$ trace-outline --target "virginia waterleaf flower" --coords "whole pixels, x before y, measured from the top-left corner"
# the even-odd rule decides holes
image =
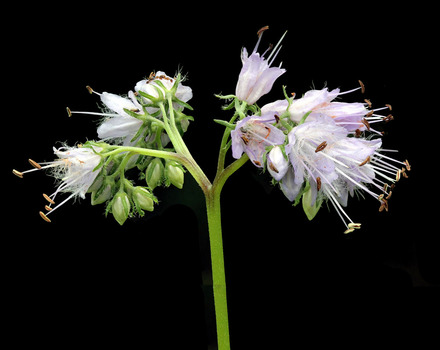
[[[64,146],[59,148],[53,148],[54,154],[59,158],[53,161],[38,163],[30,159],[29,162],[35,168],[21,172],[14,170],[14,174],[23,178],[23,174],[39,170],[48,169],[50,173],[56,180],[58,185],[56,190],[50,195],[42,194],[50,204],[46,206],[46,213],[40,212],[41,217],[45,220],[51,222],[47,216],[73,198],[80,197],[84,199],[86,194],[100,172],[100,165],[103,158],[98,154],[103,148],[95,146],[80,146],[72,147]],[[71,194],[68,197],[54,207],[50,206],[56,204],[55,199],[60,192],[66,192]]]
[[[367,139],[352,137],[347,137],[347,130],[336,123],[334,119],[323,115],[292,129],[288,135],[289,142],[285,149],[293,169],[281,180],[283,192],[287,192],[287,196],[291,201],[295,194],[299,194],[303,184],[307,183],[310,187],[307,199],[310,206],[314,206],[316,201],[328,200],[332,203],[347,228],[346,234],[361,226],[353,222],[343,209],[347,204],[348,194],[353,196],[355,192],[362,191],[367,193],[380,202],[380,211],[388,209],[388,200],[391,196],[394,183],[400,179],[401,175],[406,176],[406,170],[410,170],[409,163],[396,160],[383,154],[382,143],[381,139]]]
[[[258,40],[256,46],[249,57],[246,47],[242,49],[241,58],[243,66],[240,72],[235,92],[236,96],[239,100],[244,101],[249,105],[256,103],[260,98],[271,90],[274,83],[277,78],[284,74],[286,70],[279,67],[271,67],[275,59],[281,48],[280,44],[286,33],[281,38],[267,59],[264,57],[268,50],[266,50],[261,56],[257,51],[264,31],[268,29],[268,27],[263,27],[258,33]]]
[[[276,118],[272,115],[268,115],[264,116],[250,116],[246,117],[237,123],[236,128],[231,132],[232,146],[232,154],[234,158],[239,159],[244,152],[248,155],[253,164],[259,167],[263,167],[266,150],[267,146],[274,146],[283,144],[285,140],[285,136],[284,132],[271,124],[275,122]]]

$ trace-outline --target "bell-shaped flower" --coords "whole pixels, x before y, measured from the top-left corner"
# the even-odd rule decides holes
[[[256,103],[260,97],[266,94],[271,90],[275,80],[283,74],[286,70],[279,67],[270,67],[281,48],[280,44],[285,34],[283,36],[267,59],[264,56],[267,51],[260,55],[257,51],[263,31],[268,28],[264,28],[259,31],[259,38],[255,47],[250,56],[245,48],[242,49],[241,58],[243,64],[236,87],[236,96],[239,100],[244,101],[249,105]]]
[[[234,158],[239,159],[244,152],[248,155],[253,164],[259,167],[263,167],[264,159],[264,155],[266,152],[266,147],[280,145],[284,143],[286,137],[283,131],[270,124],[276,121],[274,115],[269,115],[267,116],[249,116],[238,122],[235,129],[231,131],[232,147],[232,154]]]
[[[301,183],[308,182],[310,186],[309,199],[309,205],[313,206],[316,200],[329,200],[333,205],[347,227],[347,232],[351,232],[354,228],[358,228],[344,211],[342,207],[347,205],[348,194],[353,195],[358,191],[363,191],[369,194],[380,202],[382,210],[388,208],[387,200],[391,195],[388,185],[384,186],[384,180],[393,183],[397,182],[402,173],[406,174],[405,169],[395,166],[392,162],[404,165],[409,170],[408,161],[402,162],[380,153],[381,139],[368,140],[363,138],[347,137],[347,130],[336,123],[334,119],[321,115],[313,120],[294,127],[288,134],[289,143],[285,148],[292,166],[293,174],[288,172],[281,182],[283,191],[291,201],[294,195]],[[388,176],[395,173],[395,178]],[[346,218],[349,222],[347,225]]]

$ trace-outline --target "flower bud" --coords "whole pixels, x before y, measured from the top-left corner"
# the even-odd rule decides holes
[[[104,184],[102,187],[97,190],[92,192],[91,199],[91,204],[94,205],[101,204],[111,198],[112,190],[112,186],[109,184]]]
[[[183,187],[184,181],[184,172],[180,165],[176,162],[167,162],[165,170],[166,181],[168,186],[171,184],[180,189],[184,188]]]
[[[287,172],[289,164],[288,160],[286,159],[280,146],[274,146],[267,156],[267,168],[269,172],[276,181],[280,181],[284,177]]]
[[[112,213],[116,221],[122,226],[128,217],[130,212],[130,202],[128,196],[125,192],[121,191],[117,193],[113,199],[112,206]]]
[[[154,209],[154,196],[146,189],[142,187],[135,187],[132,194],[132,198],[139,212],[142,210],[153,211]]]
[[[146,172],[146,181],[149,187],[153,190],[162,183],[163,179],[164,171],[164,167],[162,161],[158,158],[154,158],[148,166]]]

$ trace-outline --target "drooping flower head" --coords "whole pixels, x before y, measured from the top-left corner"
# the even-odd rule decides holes
[[[285,136],[284,132],[272,125],[276,120],[272,114],[267,116],[249,116],[238,122],[235,129],[231,131],[232,145],[232,154],[234,158],[239,159],[244,152],[248,155],[253,164],[259,167],[263,167],[264,159],[264,155],[268,146],[274,146],[283,144],[285,140]]]
[[[236,95],[239,100],[245,101],[250,105],[256,103],[259,98],[270,91],[276,79],[283,74],[286,70],[279,67],[271,67],[273,62],[281,48],[280,44],[285,35],[285,33],[267,59],[264,57],[267,51],[260,55],[257,51],[263,32],[269,28],[265,27],[259,30],[258,35],[259,37],[256,46],[249,57],[246,47],[242,49],[241,58],[243,64],[236,87]]]
[[[103,149],[97,146],[90,146],[84,147],[80,146],[74,147],[66,147],[53,148],[54,154],[59,158],[53,161],[38,163],[30,159],[29,161],[34,168],[26,171],[20,172],[14,169],[13,173],[21,178],[26,173],[39,170],[49,169],[51,174],[58,182],[58,188],[50,195],[42,194],[50,204],[46,207],[47,213],[39,212],[43,219],[50,222],[50,220],[47,216],[72,198],[77,197],[85,198],[85,195],[95,180],[100,171],[100,168],[96,169],[100,163],[102,159],[98,153]],[[71,194],[67,198],[53,208],[50,205],[54,205],[56,196],[62,192],[66,192]]]

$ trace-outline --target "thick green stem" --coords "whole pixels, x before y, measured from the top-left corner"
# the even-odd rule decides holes
[[[220,192],[211,191],[206,198],[206,203],[209,231],[211,258],[213,286],[214,300],[216,323],[218,347],[219,350],[230,350],[228,314],[226,290],[226,283],[224,262],[220,207]]]

